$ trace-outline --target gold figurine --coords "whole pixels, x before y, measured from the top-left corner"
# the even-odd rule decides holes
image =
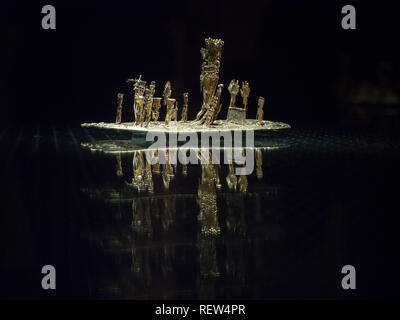
[[[153,98],[155,91],[155,81],[152,81],[150,85],[150,88],[146,90],[145,108],[143,118],[145,122],[145,123],[146,128],[149,124],[151,119],[152,112]]]
[[[216,119],[218,115],[221,110],[222,106],[222,103],[220,103],[220,99],[222,91],[223,86],[224,86],[223,84],[219,84],[218,86],[217,93],[218,100],[217,101],[217,107],[214,113],[213,119],[212,122],[213,123]]]
[[[243,100],[244,107],[240,108],[235,105],[236,101],[236,97],[239,92],[239,80],[232,80],[228,86],[228,90],[231,96],[230,100],[230,104],[228,109],[227,120],[229,122],[235,123],[243,125],[246,123],[246,112],[248,96],[250,92],[249,84],[245,81],[242,82],[242,89],[240,90]]]
[[[233,164],[229,164],[228,173],[226,177],[226,181],[229,189],[232,190],[236,191],[237,185],[237,178],[234,172],[234,168]]]
[[[200,76],[200,90],[203,94],[203,103],[199,112],[196,117],[196,121],[199,121],[202,116],[209,108],[209,106],[212,101],[218,84],[219,78],[219,74],[220,62],[222,47],[224,43],[221,39],[217,39],[207,38],[205,40],[206,48],[202,48],[200,51],[203,59],[201,75]]]
[[[260,96],[258,100],[258,108],[256,114],[256,119],[247,119],[246,117],[250,87],[249,82],[232,79],[227,87],[230,94],[230,99],[226,119],[217,119],[223,107],[221,95],[225,84],[220,83],[219,73],[221,64],[222,49],[225,43],[221,39],[205,38],[205,47],[200,49],[201,58],[200,91],[202,98],[201,106],[198,110],[194,121],[188,121],[188,108],[189,92],[183,93],[183,100],[179,123],[178,120],[178,100],[172,98],[171,81],[166,81],[161,97],[154,98],[156,84],[154,80],[147,86],[141,75],[136,79],[128,79],[127,82],[133,82],[134,96],[134,122],[121,124],[124,93],[118,93],[116,116],[115,124],[103,123],[83,123],[82,126],[87,127],[109,128],[115,130],[122,126],[129,130],[147,131],[149,126],[153,129],[164,131],[193,131],[197,132],[210,130],[235,130],[240,128],[248,130],[270,130],[290,128],[287,124],[263,120],[264,114],[263,110],[264,98]],[[166,112],[165,119],[160,119],[161,106],[166,106]],[[242,107],[236,100],[239,92],[242,98]],[[165,128],[171,125],[171,120],[175,128]]]
[[[257,118],[257,120],[258,124],[262,124],[263,118],[263,111],[264,101],[265,101],[264,97],[260,96],[258,100]]]
[[[238,180],[239,188],[240,192],[244,193],[247,192],[248,182],[247,176],[245,175],[240,175]]]
[[[236,80],[232,79],[228,87],[228,91],[230,92],[230,103],[229,108],[235,108],[236,96],[238,94],[239,90],[239,84],[238,80]]]
[[[117,105],[116,122],[114,123],[119,124],[121,123],[122,113],[122,106],[124,94],[122,93],[118,93],[117,96]]]
[[[257,148],[255,150],[256,168],[256,175],[258,179],[262,179],[263,178],[262,163],[262,153],[261,149]]]
[[[116,155],[117,163],[116,170],[116,174],[118,177],[122,177],[123,175],[122,164],[121,153],[117,153]]]
[[[152,120],[155,122],[157,122],[159,117],[160,111],[159,112],[161,105],[161,99],[163,98],[155,97],[157,98],[153,98],[153,103]]]
[[[218,170],[213,164],[202,165],[201,179],[199,179],[198,196],[198,201],[200,209],[198,220],[200,221],[201,229],[201,234],[212,235],[216,235],[220,233],[220,229],[218,221],[217,210],[217,189],[216,189]],[[218,179],[219,182],[219,176]]]
[[[250,92],[249,83],[246,81],[242,81],[242,89],[240,91],[243,101],[244,109],[248,108],[247,107],[248,101],[248,97]]]
[[[167,111],[165,119],[165,125],[168,126],[173,116],[175,101],[177,100],[169,98],[168,97],[167,104]]]
[[[152,172],[158,174],[160,173],[160,162],[158,161],[152,165]],[[158,158],[158,150],[155,150],[154,155],[154,156]],[[161,102],[161,98],[154,98],[156,99],[160,99]]]
[[[178,117],[178,102],[176,99],[175,105],[173,109],[172,116],[171,120],[175,122],[175,124],[176,124]]]
[[[172,92],[171,88],[171,84],[170,81],[167,81],[167,83],[165,85],[163,93],[164,100],[163,101],[163,105],[166,106],[167,106],[168,99],[170,98]]]
[[[184,100],[182,110],[181,117],[181,121],[186,122],[187,120],[188,104],[188,94],[187,92],[183,94],[183,98]]]
[[[182,166],[182,175],[187,176],[187,166],[188,165],[184,164]]]
[[[218,89],[216,93],[212,98],[211,102],[208,106],[206,113],[203,117],[199,122],[200,124],[204,123],[205,125],[209,126],[213,123],[217,116],[221,108],[220,101],[220,97],[222,90],[223,84],[218,84]]]
[[[135,97],[135,104],[136,108],[135,117],[135,123],[140,126],[141,126],[143,122],[143,118],[142,116],[143,114],[144,98],[142,95]]]
[[[135,124],[140,125],[141,121],[141,117],[143,110],[144,97],[143,96],[145,92],[146,86],[146,81],[141,80],[141,76],[137,79],[128,79],[127,82],[132,81],[134,82],[134,90],[135,94],[134,105],[134,120]]]

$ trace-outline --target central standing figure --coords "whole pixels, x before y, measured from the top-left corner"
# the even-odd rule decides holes
[[[213,99],[218,84],[219,78],[219,74],[220,62],[222,47],[224,43],[221,39],[217,39],[207,38],[205,40],[206,48],[202,48],[200,51],[203,59],[202,70],[200,76],[200,90],[203,94],[203,103],[200,111],[196,117],[196,121],[199,121],[208,111],[215,112],[210,110],[210,105]],[[214,118],[214,117],[209,115],[209,118]]]

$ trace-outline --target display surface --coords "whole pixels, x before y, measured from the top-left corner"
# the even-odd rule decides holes
[[[94,143],[83,127],[79,130],[55,127],[52,131],[41,128],[4,133],[0,142],[5,155],[2,167],[3,184],[17,196],[4,199],[3,206],[12,215],[2,224],[3,234],[18,238],[13,243],[16,253],[27,248],[40,248],[40,255],[31,250],[25,255],[26,261],[35,261],[31,269],[9,271],[4,277],[1,290],[9,295],[41,298],[47,294],[37,288],[37,266],[52,262],[58,267],[57,289],[52,296],[63,298],[127,298],[138,299],[161,298],[239,298],[250,299],[273,298],[384,298],[394,294],[387,284],[399,282],[398,263],[391,258],[397,250],[399,217],[390,211],[397,201],[397,186],[400,176],[399,164],[400,146],[396,135],[377,134],[366,131],[318,129],[291,129],[289,135],[280,139],[280,147],[273,149],[254,149],[256,163],[254,173],[241,178],[232,174],[229,166],[167,165],[152,169],[143,181],[135,180],[135,170],[147,168],[141,160],[140,150],[131,145],[129,153],[94,151],[80,143]],[[359,286],[351,295],[340,288],[340,267],[349,262],[363,266],[357,273],[358,279],[368,279],[367,283]],[[7,257],[8,265],[16,259],[11,251]],[[28,184],[15,184],[15,175]],[[110,145],[119,145],[114,140],[104,141]]]

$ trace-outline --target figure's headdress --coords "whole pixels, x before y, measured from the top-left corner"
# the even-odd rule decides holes
[[[205,39],[206,49],[202,48],[201,51],[203,58],[211,62],[216,61],[220,59],[222,50],[222,46],[224,45],[224,41],[220,39],[217,39],[207,38]]]

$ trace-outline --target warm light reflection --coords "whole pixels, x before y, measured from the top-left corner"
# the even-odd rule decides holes
[[[150,164],[146,157],[146,150],[137,150],[130,154],[115,153],[112,163],[116,163],[115,178],[119,185],[113,189],[109,187],[96,190],[84,189],[92,196],[103,200],[114,199],[121,203],[130,201],[131,219],[128,227],[130,231],[119,234],[111,240],[112,245],[125,243],[130,246],[129,250],[131,257],[130,273],[131,280],[124,279],[123,283],[131,281],[131,288],[144,292],[149,288],[153,288],[158,281],[168,281],[175,276],[177,267],[182,263],[182,252],[192,252],[197,258],[197,271],[196,290],[199,297],[208,298],[215,296],[215,281],[223,276],[245,282],[245,244],[242,240],[232,244],[218,242],[222,234],[229,234],[244,239],[248,234],[249,202],[253,205],[250,218],[260,221],[264,218],[261,211],[265,210],[264,197],[251,190],[251,184],[263,178],[263,148],[246,149],[246,152],[254,152],[255,170],[251,176],[235,175],[235,164],[212,164],[186,165],[170,163],[176,150],[162,150],[166,156],[166,164]],[[197,232],[190,234],[192,241],[181,243],[174,239],[183,231],[181,223],[192,223],[197,221]],[[181,185],[191,186],[189,190],[175,191]],[[204,150],[197,149],[197,157],[205,157]],[[184,207],[197,208],[197,212]],[[101,246],[105,245],[104,239],[101,239]],[[207,156],[212,157],[210,148]],[[191,218],[192,214],[196,216],[196,219]],[[166,241],[157,239],[171,239]]]

